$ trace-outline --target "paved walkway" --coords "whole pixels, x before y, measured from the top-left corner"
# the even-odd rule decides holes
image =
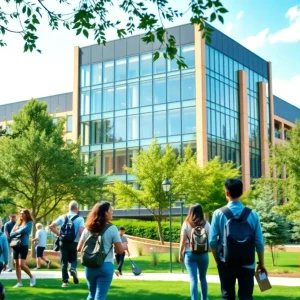
[[[143,273],[139,276],[135,276],[131,273],[124,273],[124,275],[119,277],[114,276],[114,279],[119,280],[134,280],[157,281],[180,281],[189,282],[189,278],[187,273],[181,274],[183,273]],[[300,286],[300,278],[276,277],[269,277],[271,285],[286,286]],[[31,272],[36,276],[37,279],[57,279],[61,278],[61,271],[50,271],[44,270],[46,271],[35,271]],[[11,273],[7,272],[2,272],[1,277],[0,275],[0,280],[15,279],[17,278],[14,272]],[[219,277],[216,275],[207,275],[207,279],[209,283],[219,283]],[[79,278],[85,278],[84,271],[78,272]],[[25,273],[21,276],[24,278],[29,278]]]

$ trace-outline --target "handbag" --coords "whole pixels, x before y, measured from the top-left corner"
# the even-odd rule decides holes
[[[10,243],[10,247],[14,248],[15,247],[20,247],[21,245],[21,235],[19,235],[11,239]]]
[[[132,273],[136,276],[140,275],[142,273],[142,269],[134,262],[129,258],[130,264],[131,262]]]

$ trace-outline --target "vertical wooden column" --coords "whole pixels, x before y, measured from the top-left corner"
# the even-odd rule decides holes
[[[240,112],[240,122],[241,144],[241,151],[242,173],[242,178],[244,187],[244,191],[247,191],[250,187],[250,157],[249,144],[248,121],[248,108],[247,85],[247,73],[243,70],[239,70],[239,90]]]
[[[194,26],[195,44],[195,76],[196,98],[196,133],[197,155],[197,161],[200,166],[203,166],[208,160],[207,130],[206,101],[206,77],[205,54],[205,42],[203,38],[198,26]]]
[[[269,158],[269,149],[268,128],[267,109],[266,88],[266,83],[264,82],[259,82],[259,97],[260,119],[260,132],[261,154],[261,160],[262,172],[262,176],[267,177],[269,177],[269,166],[268,162]]]
[[[284,124],[282,121],[280,124],[280,139],[285,140],[285,132],[284,127],[285,129]]]
[[[77,45],[74,49],[74,71],[73,92],[73,100],[72,98],[73,105],[73,109],[72,107],[73,113],[73,130],[72,135],[73,141],[77,141],[77,140],[79,136],[79,128],[80,124],[79,119],[79,112],[80,90],[79,92],[80,84],[80,49]]]

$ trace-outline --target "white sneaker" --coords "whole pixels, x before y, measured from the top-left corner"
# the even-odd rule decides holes
[[[23,284],[18,282],[15,286],[12,287],[14,288],[18,288],[23,286]]]
[[[37,278],[33,277],[31,278],[30,279],[30,287],[32,287],[36,285],[36,279]]]

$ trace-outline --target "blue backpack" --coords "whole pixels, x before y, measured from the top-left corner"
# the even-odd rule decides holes
[[[220,209],[224,214],[228,220],[225,225],[224,229],[223,252],[224,260],[227,265],[236,265],[241,266],[252,265],[255,261],[255,230],[252,228],[247,220],[252,210],[246,207],[245,207],[239,217],[235,218],[233,214],[229,208],[226,206]]]

